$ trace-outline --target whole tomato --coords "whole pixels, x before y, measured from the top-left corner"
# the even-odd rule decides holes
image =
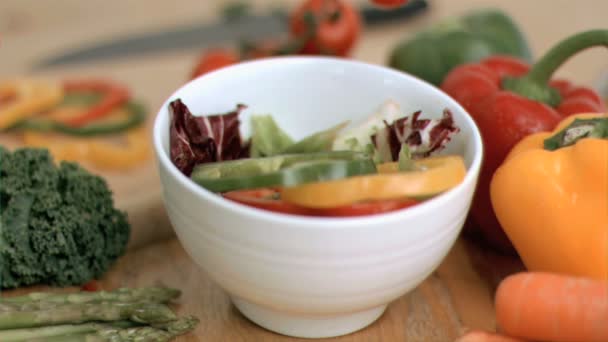
[[[334,0],[306,0],[293,12],[290,18],[290,31],[293,36],[302,40],[302,47],[299,52],[303,54],[326,54],[340,56],[347,56],[356,42],[361,30],[361,19],[356,9],[348,1]]]
[[[372,3],[381,7],[391,8],[398,7],[404,5],[409,1],[407,0],[371,0]]]
[[[230,65],[234,64],[239,62],[239,58],[236,53],[229,50],[219,49],[215,49],[204,52],[198,60],[193,71],[191,75],[191,80],[211,71]]]

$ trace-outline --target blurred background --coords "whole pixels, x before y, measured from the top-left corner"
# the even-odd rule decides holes
[[[235,2],[227,0],[180,0],[170,1],[118,0],[90,1],[68,0],[40,1],[36,0],[1,0],[0,5],[0,73],[1,77],[29,75],[36,61],[77,47],[128,35],[173,28],[185,25],[211,23],[218,20],[226,6]],[[605,28],[608,1],[600,0],[569,1],[565,0],[510,1],[494,0],[428,0],[428,8],[411,17],[365,28],[351,53],[352,58],[385,65],[390,52],[400,41],[445,18],[460,15],[471,10],[486,7],[499,8],[513,18],[525,35],[536,57],[558,41],[574,33],[593,28]],[[171,92],[187,79],[203,48],[197,46],[180,50],[164,51],[113,60],[102,60],[80,65],[70,65],[36,71],[37,74],[61,77],[76,76],[99,76],[110,77],[128,84],[139,97],[154,111]],[[598,83],[599,75],[608,69],[608,59],[603,49],[595,49],[584,53],[565,65],[559,72],[577,81],[590,85]],[[255,14],[267,13],[277,8],[288,10],[299,4],[301,0],[252,0],[245,2]],[[351,0],[357,6],[370,6],[370,0]]]

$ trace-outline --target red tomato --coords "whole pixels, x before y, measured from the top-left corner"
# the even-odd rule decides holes
[[[217,49],[205,52],[199,59],[191,75],[191,79],[197,78],[197,77],[214,70],[240,62],[238,56],[234,53],[228,50]]]
[[[324,209],[320,210],[323,216],[341,217],[360,216],[384,213],[406,208],[413,206],[419,203],[418,201],[411,199],[402,199],[400,200],[390,200],[362,202],[340,207]]]
[[[290,20],[290,31],[295,38],[305,40],[304,45],[300,52],[306,54],[329,54],[339,56],[346,56],[353,47],[361,31],[361,20],[357,11],[348,1],[336,0],[305,0],[292,14]],[[308,21],[307,17],[314,18],[314,24]]]
[[[407,0],[372,0],[370,1],[376,5],[383,7],[390,8],[398,7],[404,5],[409,1]]]
[[[312,215],[312,210],[288,203],[284,202],[277,197],[281,194],[277,190],[268,188],[261,188],[263,189],[241,190],[230,191],[223,194],[223,197],[236,202],[258,208],[287,214],[306,215]]]
[[[370,215],[384,213],[410,207],[419,203],[418,201],[411,199],[403,199],[363,202],[334,208],[320,209],[307,208],[284,202],[279,199],[280,191],[275,189],[265,188],[260,189],[244,190],[238,190],[227,192],[223,194],[224,198],[243,204],[258,208],[275,212],[298,215],[311,216],[336,217],[346,217]]]

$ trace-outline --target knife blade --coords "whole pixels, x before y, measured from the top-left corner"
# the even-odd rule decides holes
[[[198,24],[122,37],[97,42],[40,60],[33,65],[33,70],[39,70],[54,67],[135,56],[174,50],[193,49],[199,49],[228,41],[247,40],[253,40],[265,38],[285,32],[288,22],[288,14],[283,11],[275,11],[262,15],[245,15],[227,22],[222,20],[208,24]],[[365,25],[370,26],[402,20],[421,13],[428,8],[427,0],[412,0],[407,5],[391,10],[386,10],[373,7],[365,7],[359,11]]]

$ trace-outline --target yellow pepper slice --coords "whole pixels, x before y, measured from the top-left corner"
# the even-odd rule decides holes
[[[63,99],[64,93],[62,85],[54,82],[39,80],[24,80],[6,81],[0,82],[0,98],[6,98],[11,99],[6,106],[4,103],[0,109],[0,129],[4,129],[9,127],[22,119],[36,114],[51,108],[59,103]]]
[[[91,138],[69,137],[56,134],[49,134],[26,131],[23,135],[24,142],[26,146],[48,148],[56,160],[62,160],[89,163],[94,166],[102,169],[123,170],[133,167],[148,159],[151,155],[148,130],[142,126],[128,132],[122,137],[126,141],[123,143],[115,143],[97,138]]]
[[[113,144],[95,139],[90,142],[88,160],[95,165],[103,168],[120,169],[133,167],[148,159],[151,155],[149,135],[147,131],[146,127],[139,127],[126,133],[126,146]]]
[[[379,173],[374,175],[358,176],[332,181],[310,183],[282,189],[281,198],[286,202],[310,208],[328,208],[341,206],[367,200],[380,200],[409,197],[428,197],[446,191],[462,182],[466,174],[466,168],[461,156],[443,156],[439,157],[431,157],[414,162],[421,171],[399,172],[397,163],[380,164],[377,168]]]

